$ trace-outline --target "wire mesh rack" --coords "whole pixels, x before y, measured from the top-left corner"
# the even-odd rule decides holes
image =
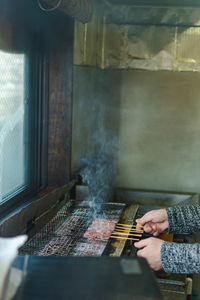
[[[58,212],[44,227],[21,248],[20,254],[24,254],[44,256],[48,256],[52,255],[57,256],[101,256],[107,244],[107,240],[90,239],[84,238],[84,234],[94,219],[94,212],[90,207],[82,207],[74,208],[70,213],[66,204]],[[108,205],[104,204],[102,208],[95,217],[96,218],[100,218],[118,221],[123,209],[123,205],[109,204]]]

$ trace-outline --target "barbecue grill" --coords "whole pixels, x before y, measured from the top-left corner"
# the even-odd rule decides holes
[[[136,258],[136,250],[132,236],[127,233],[124,238],[119,238],[99,239],[89,239],[84,237],[85,233],[91,225],[93,221],[97,219],[112,220],[117,222],[121,228],[135,224],[135,219],[142,216],[147,211],[153,209],[166,206],[166,202],[169,205],[183,205],[189,203],[196,203],[198,199],[196,195],[188,194],[181,194],[159,193],[143,191],[137,191],[122,189],[115,190],[115,202],[104,202],[97,203],[97,211],[93,203],[86,199],[91,199],[89,194],[90,188],[85,185],[76,185],[76,194],[78,198],[71,199],[54,215],[44,227],[33,236],[29,240],[20,251],[21,255],[29,254],[30,255],[46,256],[89,257],[129,257]],[[175,278],[171,274],[160,273],[156,275],[162,278],[158,280],[162,291],[168,291],[169,298],[178,291],[180,298],[185,296],[186,292],[185,275],[181,275]],[[162,238],[166,239],[186,241],[186,236],[177,236],[166,235]],[[141,238],[147,237],[143,232]]]
[[[133,224],[139,206],[135,204],[131,204],[112,202],[97,203],[97,208],[84,199],[82,200],[71,199],[57,212],[53,218],[22,247],[20,252],[21,256],[16,260],[15,264],[21,262],[22,268],[27,275],[23,277],[23,283],[17,294],[16,299],[26,299],[27,295],[30,299],[50,299],[60,285],[60,287],[57,293],[58,297],[67,297],[77,299],[102,299],[102,297],[109,300],[118,297],[117,299],[161,299],[161,295],[158,289],[158,286],[151,271],[143,260],[138,260],[129,249],[133,248],[133,241],[124,239],[114,239],[88,238],[84,237],[85,232],[90,228],[91,224],[97,220],[103,220],[103,222],[113,222],[115,229],[119,226],[114,223],[123,224]],[[50,283],[53,289],[48,291],[44,298],[43,289]],[[149,289],[144,289],[145,281],[150,282]],[[91,284],[90,278],[100,278]],[[29,282],[35,286],[35,289],[29,289]],[[119,273],[119,267],[123,265],[124,271]],[[41,277],[38,284],[38,277],[37,270]],[[24,257],[28,257],[28,262],[25,263]],[[64,277],[68,284],[62,282]],[[107,279],[112,277],[110,280],[109,284]],[[62,267],[57,268],[61,263]],[[77,284],[80,290],[75,287]],[[79,260],[82,255],[83,260]],[[130,281],[134,282],[130,286]],[[70,286],[70,296],[68,285]],[[88,292],[87,286],[90,287]],[[81,188],[77,185],[77,189]],[[35,259],[33,255],[37,255]],[[101,255],[102,259],[98,259]],[[46,279],[44,274],[47,274]]]
[[[46,225],[30,239],[21,250],[20,254],[26,254],[46,256],[52,255],[65,256],[96,256],[107,255],[112,256],[131,255],[135,255],[134,241],[128,233],[124,240],[119,238],[113,239],[88,239],[84,237],[84,234],[95,219],[104,219],[109,221],[113,220],[120,224],[125,224],[124,226],[130,226],[135,224],[135,220],[143,215],[149,210],[166,206],[166,201],[169,205],[179,204],[196,203],[197,199],[195,195],[167,194],[126,190],[118,189],[115,194],[116,198],[116,202],[112,202],[96,203],[96,207],[91,205],[90,201],[80,200],[80,190],[82,186],[77,185],[76,188],[78,192],[79,200],[72,199],[62,207]],[[141,231],[141,235],[139,239],[149,236]],[[172,239],[171,235],[165,235],[164,239]],[[121,201],[124,194],[124,203]],[[149,205],[144,205],[146,201]],[[132,200],[129,199],[132,194]]]

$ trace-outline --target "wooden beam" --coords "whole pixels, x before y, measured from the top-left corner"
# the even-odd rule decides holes
[[[73,21],[71,20],[72,24],[68,23],[68,28],[64,27],[57,28],[53,35],[55,37],[53,40],[54,45],[51,44],[49,74],[49,128],[48,151],[48,185],[59,186],[63,185],[70,180],[71,164],[71,146],[72,124],[72,82],[73,60]]]

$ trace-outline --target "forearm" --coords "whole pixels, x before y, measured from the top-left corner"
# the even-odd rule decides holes
[[[163,268],[166,272],[175,273],[185,273],[189,274],[196,273],[200,273],[200,244],[185,244],[171,243],[165,242],[162,244],[161,251],[161,260]]]
[[[167,208],[168,221],[169,223],[168,233],[189,233],[193,232],[200,231],[200,205],[192,205],[188,206],[179,206]]]

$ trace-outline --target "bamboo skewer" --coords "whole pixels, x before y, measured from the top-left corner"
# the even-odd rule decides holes
[[[115,236],[111,236],[109,237],[117,239],[130,240],[139,241],[139,239],[133,238],[121,237]]]
[[[115,229],[111,236],[111,238],[126,240],[128,240],[139,241],[140,239],[134,237],[142,237],[142,235],[144,232],[143,226],[137,225],[125,224],[121,223],[117,223],[115,227]]]
[[[137,224],[129,224],[125,223],[127,224],[123,223],[117,223],[117,225],[128,226],[137,226]],[[142,225],[141,227],[143,227]],[[139,224],[139,226],[140,226],[140,225]]]
[[[137,229],[133,227],[124,227],[118,226],[116,225],[115,227],[120,229],[127,230],[133,230],[140,231],[144,231],[144,229],[143,228],[139,229]]]
[[[122,232],[135,233],[144,233],[144,231],[142,230],[133,230],[121,229],[115,228],[116,231]]]
[[[124,235],[128,237],[129,236],[135,236],[142,237],[142,234],[134,234],[130,233],[116,232],[112,232],[112,234],[118,235],[122,235],[123,236]]]
[[[133,225],[127,224],[117,223],[116,226],[120,225],[118,226],[123,227],[138,227],[143,228],[144,226],[137,225]]]
[[[128,231],[128,229],[139,230],[143,230],[143,228],[139,228],[137,229],[137,227],[128,227],[117,225],[115,226],[122,229],[127,229]]]
[[[131,231],[129,230],[134,231],[140,231],[141,232],[142,231],[143,233],[143,229],[130,228],[120,227],[116,226],[115,228],[118,230],[127,230]]]
[[[143,232],[144,231],[143,228],[140,228],[140,229],[129,227],[131,228],[125,227],[115,226],[116,229],[123,230],[129,230]]]

